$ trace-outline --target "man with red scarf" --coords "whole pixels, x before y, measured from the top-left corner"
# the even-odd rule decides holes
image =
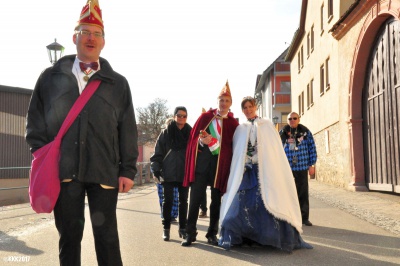
[[[208,185],[211,188],[210,221],[208,231],[206,235],[208,242],[213,245],[218,245],[218,241],[216,236],[218,232],[219,214],[221,202],[221,196],[225,193],[230,170],[230,166],[232,157],[232,143],[233,135],[238,124],[238,122],[229,110],[232,104],[232,98],[228,82],[226,82],[218,97],[218,109],[211,109],[200,116],[193,127],[189,140],[186,154],[184,186],[190,186],[191,188],[189,209],[186,229],[187,237],[181,244],[183,246],[190,246],[192,242],[196,242],[197,231],[196,227],[200,205]]]

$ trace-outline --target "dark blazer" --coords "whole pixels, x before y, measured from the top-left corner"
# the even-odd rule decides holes
[[[63,138],[61,146],[60,171],[60,179],[76,179],[84,182],[104,184],[118,188],[118,177],[123,176],[133,179],[137,171],[136,162],[138,156],[137,135],[137,130],[130,88],[126,78],[114,71],[105,59],[100,58],[101,69],[94,74],[89,81],[100,78],[101,84]],[[53,140],[72,106],[79,96],[79,90],[77,80],[71,71],[76,55],[70,55],[62,58],[53,66],[47,69],[40,75],[33,92],[27,116],[26,139],[33,152]]]

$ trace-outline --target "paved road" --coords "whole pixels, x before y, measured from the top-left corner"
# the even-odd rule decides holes
[[[383,212],[370,221],[362,215],[357,215],[357,211],[363,213],[367,207],[383,210],[392,202],[391,213],[400,213],[400,197],[390,196],[386,199],[380,196],[375,198],[374,193],[366,194],[354,193],[331,187],[312,181],[311,186],[311,220],[315,226],[304,228],[303,238],[314,246],[314,250],[296,250],[291,254],[267,247],[247,247],[235,248],[230,251],[208,245],[205,238],[208,219],[199,219],[198,232],[198,240],[190,247],[181,247],[177,232],[178,228],[177,224],[172,225],[170,242],[164,242],[161,237],[162,231],[156,187],[148,184],[136,188],[121,197],[118,205],[118,213],[121,247],[124,264],[129,265],[233,265],[400,265],[400,234],[373,224],[375,218],[390,217]],[[52,214],[34,214],[27,203],[0,208],[0,265],[58,265],[57,249],[58,239]],[[94,250],[89,218],[87,218],[82,251],[82,265],[97,265]],[[377,202],[361,207],[355,203],[360,197],[366,201]],[[389,220],[396,222],[397,216],[391,216]]]

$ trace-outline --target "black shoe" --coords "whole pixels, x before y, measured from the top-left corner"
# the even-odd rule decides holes
[[[218,245],[218,241],[216,236],[214,235],[209,236],[207,237],[208,243],[216,246]]]
[[[170,229],[164,229],[163,232],[163,240],[165,241],[169,241],[170,239]]]
[[[313,224],[308,220],[306,221],[304,221],[303,224],[307,226],[312,226]]]
[[[176,218],[171,218],[171,223],[177,223],[178,222]]]
[[[196,240],[197,232],[194,234],[189,234],[191,235],[187,234],[186,236],[186,240],[185,238],[184,241],[181,242],[181,246],[189,246],[193,243],[191,242],[195,242]]]
[[[186,229],[182,228],[181,227],[178,231],[179,237],[183,239],[186,239],[187,237],[186,233]]]
[[[207,211],[201,211],[199,215],[199,218],[208,218],[207,213]]]

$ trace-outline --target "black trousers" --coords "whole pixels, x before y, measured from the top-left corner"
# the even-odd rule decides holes
[[[197,231],[197,223],[200,206],[207,188],[207,185],[209,185],[205,176],[196,175],[196,181],[191,184],[190,199],[188,217],[186,231],[188,235],[194,236]],[[220,213],[221,199],[221,195],[220,190],[215,188],[211,185],[211,194],[210,215],[210,220],[209,227],[207,232],[206,237],[213,235],[217,235],[218,231],[218,226]]]
[[[163,194],[164,198],[163,203],[163,218],[162,222],[164,229],[170,229],[171,223],[171,214],[174,198],[174,187],[178,187],[179,201],[179,205],[178,209],[179,215],[179,228],[183,230],[186,226],[187,218],[186,219],[187,214],[188,204],[188,195],[189,187],[183,187],[181,182],[163,182]]]
[[[294,176],[299,202],[302,217],[302,221],[304,222],[309,220],[309,193],[308,174],[308,170],[304,170],[302,171],[292,171]]]
[[[59,235],[59,257],[60,265],[73,266],[77,266],[81,265],[81,243],[83,234],[85,219],[84,215],[85,203],[85,192],[87,195],[89,207],[98,265],[107,265],[111,266],[118,265],[122,265],[117,227],[116,208],[118,196],[118,189],[104,189],[98,184],[93,184],[83,183],[76,181],[61,183],[61,189],[59,197],[54,210],[55,222]]]
[[[207,212],[208,209],[207,204],[207,194],[205,190],[203,198],[200,205],[200,209],[204,212]]]

